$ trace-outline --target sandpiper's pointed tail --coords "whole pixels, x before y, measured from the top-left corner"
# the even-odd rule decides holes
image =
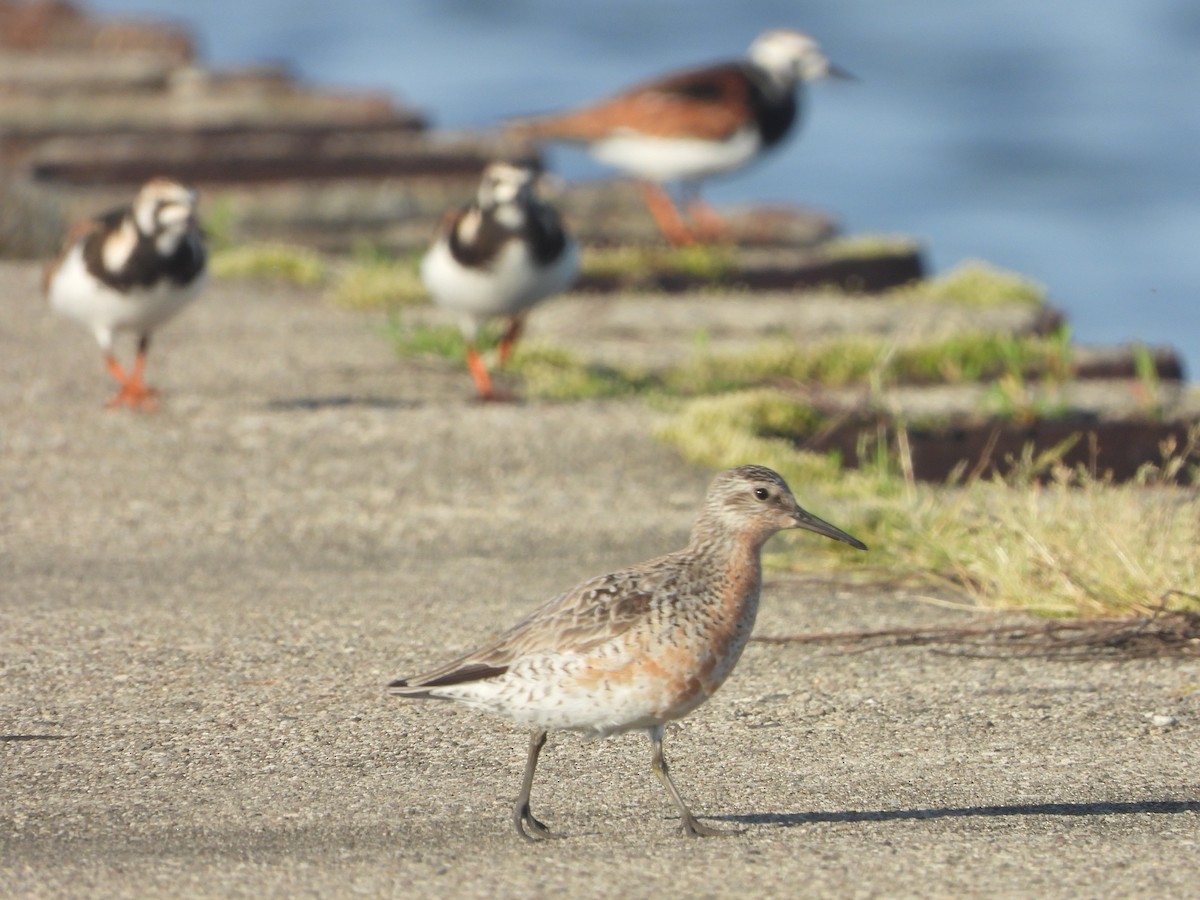
[[[398,679],[387,685],[393,693],[410,698],[417,699],[433,697],[432,689],[494,678],[504,674],[508,671],[508,666],[492,666],[480,663],[469,663],[449,669],[440,669],[423,676],[406,679]]]

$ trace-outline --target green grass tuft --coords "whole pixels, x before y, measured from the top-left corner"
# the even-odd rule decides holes
[[[835,238],[819,245],[820,255],[835,259],[842,258],[858,259],[885,256],[894,256],[919,252],[921,248],[920,244],[911,238],[903,235],[869,234],[858,234],[852,236]]]
[[[685,247],[671,247],[652,245],[631,245],[616,247],[589,247],[584,249],[581,264],[581,277],[616,277],[634,284],[644,277],[665,273],[681,273],[701,281],[719,281],[737,269],[737,251],[731,247],[720,245],[697,245]]]
[[[532,341],[517,346],[510,369],[523,379],[523,391],[526,396],[551,400],[579,400],[628,396],[655,391],[658,387],[654,379],[641,372],[598,365],[586,365],[569,352],[545,343]]]
[[[685,364],[668,374],[664,382],[672,392],[687,395],[724,392],[785,379],[809,385],[837,387],[853,384],[889,385],[907,383],[970,383],[1003,378],[1065,380],[1071,375],[1072,355],[1066,331],[1047,337],[977,332],[953,336],[942,340],[900,345],[882,337],[866,336],[842,337],[804,345],[787,339],[766,340],[751,352],[739,354],[712,354],[703,347]]]
[[[209,269],[216,278],[243,279],[278,282],[302,286],[313,286],[326,280],[328,268],[324,259],[316,252],[300,246],[277,243],[250,243],[216,250],[212,255]]]
[[[1009,305],[1040,306],[1045,303],[1046,295],[1043,286],[1018,274],[981,261],[967,261],[938,277],[893,289],[888,296],[906,296],[970,307],[985,307]]]
[[[465,359],[465,341],[460,329],[452,325],[408,321],[398,313],[393,312],[388,319],[387,334],[397,354],[405,358],[419,357],[461,360]]]
[[[375,250],[361,250],[340,272],[331,290],[331,299],[338,305],[348,309],[363,310],[387,310],[426,301],[428,296],[419,276],[419,255],[397,258]]]
[[[1051,616],[1097,616],[1148,612],[1163,603],[1200,612],[1200,489],[1178,487],[1173,481],[1183,467],[1200,475],[1200,427],[1194,428],[1185,447],[1164,446],[1161,462],[1144,467],[1136,483],[1120,484],[1060,465],[1063,448],[1014,461],[1010,476],[937,486],[913,482],[905,476],[904,462],[881,453],[874,466],[842,472],[835,457],[802,452],[780,435],[780,423],[804,422],[814,414],[801,401],[763,390],[690,401],[657,433],[692,462],[720,468],[754,461],[774,467],[792,484],[805,506],[843,527],[872,547],[869,555],[849,556],[830,543],[796,539],[789,550],[771,558],[791,568],[848,567],[952,583],[982,605],[1025,610]]]

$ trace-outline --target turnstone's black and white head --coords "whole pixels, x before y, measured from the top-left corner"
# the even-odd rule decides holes
[[[202,234],[196,219],[196,192],[167,178],[155,178],[143,185],[131,205],[77,224],[69,231],[61,253],[46,269],[43,287],[53,309],[90,329],[101,347],[109,373],[122,385],[109,406],[153,407],[155,392],[144,385],[142,376],[151,333],[195,297],[204,280],[206,255]],[[112,349],[116,334],[127,331],[137,337],[138,347],[133,368],[128,372],[118,363]]]
[[[726,230],[713,210],[700,202],[694,186],[706,178],[741,168],[784,139],[799,116],[799,86],[805,81],[826,77],[850,77],[830,63],[814,39],[795,30],[777,29],[763,33],[753,43],[745,60],[684,71],[639,84],[604,101],[564,113],[512,123],[511,133],[537,140],[573,142],[585,145],[596,159],[640,178],[646,202],[666,237],[680,245],[722,236]],[[683,182],[693,196],[692,216],[695,227],[689,227],[661,185],[668,182]]]
[[[497,317],[507,318],[509,324],[498,348],[499,364],[504,366],[523,327],[524,317],[530,307],[568,288],[579,271],[579,246],[564,229],[556,210],[536,196],[537,173],[528,167],[499,162],[485,168],[474,203],[446,216],[442,229],[421,263],[421,278],[437,305],[457,315],[467,341],[467,361],[481,399],[499,398],[475,344],[482,322]]]

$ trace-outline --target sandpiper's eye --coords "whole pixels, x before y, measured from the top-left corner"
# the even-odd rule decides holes
[[[755,489],[754,493],[756,497],[760,500],[766,500],[770,496],[770,492],[765,488],[760,487]]]

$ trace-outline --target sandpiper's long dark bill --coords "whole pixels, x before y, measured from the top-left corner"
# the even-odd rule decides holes
[[[167,178],[155,178],[144,184],[130,205],[77,224],[69,231],[60,255],[46,268],[42,286],[53,309],[90,329],[101,349],[107,369],[121,389],[108,405],[145,409],[154,407],[156,392],[143,383],[143,371],[152,333],[196,297],[204,281],[207,254],[196,216],[196,192]],[[114,337],[125,331],[138,339],[134,366],[127,372],[114,355]]]
[[[537,763],[550,729],[576,730],[590,737],[603,737],[632,730],[645,730],[651,741],[651,770],[664,786],[687,835],[703,836],[723,833],[693,817],[670,776],[663,753],[664,724],[687,715],[710,697],[732,672],[753,629],[761,592],[761,547],[779,530],[800,526],[864,550],[862,543],[801,509],[782,477],[767,467],[748,465],[725,471],[713,479],[685,549],[585,582],[561,594],[486,645],[417,676],[395,681],[389,686],[403,697],[453,700],[506,717],[532,729],[525,769],[511,818],[519,835],[529,841],[554,836],[531,812],[530,797]]]
[[[744,167],[785,140],[801,117],[803,83],[826,77],[849,78],[849,74],[830,63],[814,38],[788,28],[764,32],[751,44],[746,59],[678,72],[633,86],[605,100],[563,113],[512,122],[510,132],[533,140],[570,142],[584,145],[595,158],[641,180],[645,201],[664,235],[675,245],[727,238],[728,230],[716,212],[699,200],[697,185],[703,180]],[[686,221],[661,185],[680,181],[691,198]]]
[[[795,514],[795,527],[813,532],[847,544],[861,550],[868,550],[867,545],[844,531],[802,509]]]

